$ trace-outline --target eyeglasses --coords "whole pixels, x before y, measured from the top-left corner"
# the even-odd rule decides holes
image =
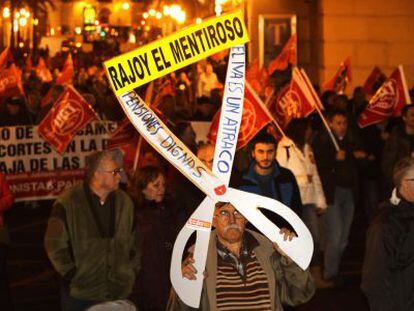
[[[124,169],[122,168],[116,168],[113,170],[99,170],[99,172],[110,173],[113,175],[122,174],[120,173],[124,172]]]
[[[243,219],[244,217],[243,215],[236,210],[232,213],[226,210],[220,210],[218,214],[219,218],[223,220],[228,220],[230,219],[230,215],[233,214],[233,217],[238,220]]]

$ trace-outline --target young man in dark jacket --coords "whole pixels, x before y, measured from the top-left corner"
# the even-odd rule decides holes
[[[353,218],[355,205],[354,201],[355,197],[354,191],[357,183],[357,176],[356,159],[362,159],[366,157],[365,151],[357,150],[354,143],[349,138],[347,134],[348,126],[348,122],[346,112],[337,110],[331,112],[328,116],[328,123],[333,133],[337,140],[340,150],[336,150],[327,132],[325,131],[319,133],[315,138],[313,145],[315,159],[328,206],[326,214],[323,215],[328,237],[325,246],[324,260],[325,268],[323,275],[325,279],[334,281],[338,274],[342,254],[347,245],[349,233]]]
[[[234,174],[231,183],[232,186],[244,191],[261,195],[280,201],[298,214],[302,205],[299,189],[296,179],[291,171],[280,166],[276,160],[276,150],[277,144],[273,136],[263,132],[257,135],[252,141],[251,146],[252,148],[251,155],[253,159],[247,170],[240,175]],[[261,211],[273,222],[280,227],[286,227],[291,229],[290,225],[279,216],[266,210]]]

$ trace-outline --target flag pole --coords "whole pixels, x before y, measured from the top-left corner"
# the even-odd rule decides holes
[[[302,74],[301,76],[305,79],[305,83],[309,86],[308,87],[311,91],[315,100],[317,100],[317,103],[312,102],[322,121],[333,143],[336,150],[337,151],[341,150],[340,149],[338,143],[329,126],[326,119],[323,114],[320,108],[322,105],[318,96],[314,91],[311,83],[306,73],[302,68],[300,71]]]
[[[283,137],[287,137],[285,133],[269,110],[265,105],[257,94],[247,81],[246,82],[245,86],[250,90],[252,94],[255,98],[266,114],[272,121]]]
[[[402,79],[400,80],[402,80],[404,95],[407,99],[407,101],[411,101],[407,85],[405,74],[402,65],[400,65],[399,64],[398,69],[400,72]]]
[[[134,160],[133,169],[133,174],[134,176],[137,168],[140,155],[141,148],[142,144],[142,136],[140,135],[139,137],[137,146]]]

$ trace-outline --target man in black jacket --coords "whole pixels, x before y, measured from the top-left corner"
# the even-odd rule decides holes
[[[362,273],[362,281],[361,288],[367,297],[372,311],[407,311],[414,310],[414,190],[414,159],[407,157],[398,162],[395,166],[393,176],[395,187],[390,202],[385,204],[383,211],[374,220],[369,227],[367,238],[365,258]]]
[[[336,151],[327,131],[320,132],[315,138],[313,145],[315,159],[328,206],[327,213],[323,215],[328,237],[325,247],[324,260],[325,268],[323,276],[326,280],[334,280],[338,275],[342,252],[346,249],[350,228],[352,223],[355,205],[354,202],[354,192],[357,182],[356,159],[361,159],[366,157],[365,152],[356,149],[354,143],[349,138],[347,134],[348,128],[348,122],[346,112],[335,110],[328,115],[328,122],[331,129],[339,144],[340,150]]]
[[[402,110],[402,118],[404,123],[401,125],[397,125],[392,131],[390,136],[386,142],[383,150],[381,166],[386,179],[387,185],[389,192],[392,190],[392,174],[394,166],[398,161],[405,157],[409,156],[413,157],[414,151],[414,105],[406,105]]]

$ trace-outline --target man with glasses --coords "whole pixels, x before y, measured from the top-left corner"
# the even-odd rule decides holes
[[[92,305],[100,302],[127,298],[131,291],[139,264],[139,256],[137,238],[133,222],[134,216],[134,206],[128,195],[118,187],[121,179],[123,160],[122,153],[118,150],[110,150],[96,153],[88,158],[87,172],[84,183],[76,186],[64,193],[56,200],[50,216],[45,238],[45,247],[49,258],[57,272],[62,276],[61,301],[62,310],[84,310]]]
[[[210,240],[200,310],[204,311],[209,310],[282,310],[282,304],[294,306],[306,302],[313,296],[315,289],[310,273],[301,269],[275,244],[262,235],[246,229],[247,220],[229,203],[220,203],[216,204],[213,221],[214,229]],[[194,260],[190,255],[184,262],[182,268],[183,276],[190,280],[195,280],[197,271],[194,266]],[[191,310],[177,296],[173,296],[169,310]],[[284,228],[280,233],[284,235],[285,240],[294,238],[294,234]]]

